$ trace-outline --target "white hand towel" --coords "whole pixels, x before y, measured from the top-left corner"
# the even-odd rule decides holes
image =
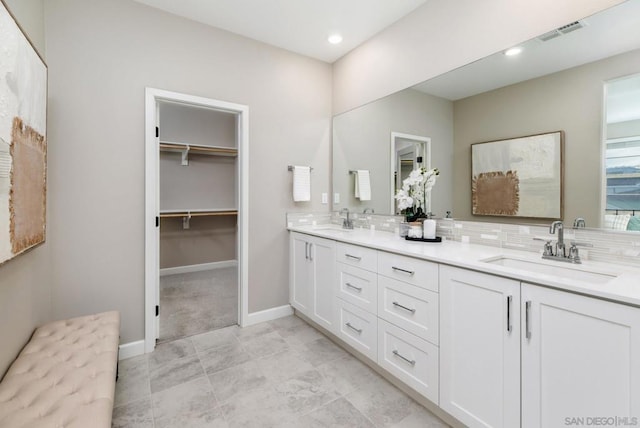
[[[295,202],[310,201],[310,167],[306,166],[294,166],[293,177],[293,199]]]
[[[355,197],[360,199],[362,201],[367,201],[371,200],[371,195],[370,174],[369,170],[356,170],[355,191]]]

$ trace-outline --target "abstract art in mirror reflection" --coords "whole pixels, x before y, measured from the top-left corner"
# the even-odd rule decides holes
[[[562,130],[556,132],[475,144],[471,145],[472,171],[472,215],[504,216],[553,219],[562,219],[563,181],[563,146],[564,134]]]
[[[46,66],[19,27],[3,3],[0,2],[0,91],[0,173],[0,264],[43,242],[45,238],[46,208],[46,129],[47,71]]]

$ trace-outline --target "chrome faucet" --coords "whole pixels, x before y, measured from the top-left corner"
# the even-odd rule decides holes
[[[586,223],[584,218],[579,217],[575,219],[573,225],[574,228],[584,228],[586,227]]]
[[[578,246],[589,247],[593,247],[593,244],[572,241],[567,255],[563,231],[564,227],[562,221],[554,221],[550,226],[549,233],[554,234],[557,229],[558,239],[555,245],[555,252],[552,244],[550,240],[547,240],[544,247],[542,258],[552,260],[567,262],[577,264],[581,263],[580,254],[579,256]]]
[[[353,229],[353,222],[350,218],[350,214],[348,208],[344,208],[339,212],[344,213],[346,213],[346,217],[343,221],[342,229]]]
[[[566,250],[564,240],[564,236],[563,231],[564,227],[562,221],[554,221],[550,226],[549,234],[554,234],[557,229],[558,233],[558,239],[556,243],[556,248],[555,257],[566,257]]]

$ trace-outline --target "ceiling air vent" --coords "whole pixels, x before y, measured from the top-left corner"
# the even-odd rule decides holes
[[[563,34],[567,34],[576,30],[583,28],[586,25],[581,21],[576,21],[569,24],[563,26],[557,29],[557,30]]]
[[[544,42],[551,40],[560,36],[564,35],[582,28],[586,26],[585,21],[576,21],[569,24],[563,26],[539,36],[538,39]]]

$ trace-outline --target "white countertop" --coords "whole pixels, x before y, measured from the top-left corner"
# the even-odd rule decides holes
[[[626,266],[583,260],[582,264],[576,265],[559,261],[543,260],[540,254],[529,252],[451,241],[435,243],[408,241],[394,233],[364,229],[344,230],[336,225],[320,225],[316,226],[296,226],[287,228],[291,231],[312,235],[350,244],[358,245],[444,264],[511,278],[521,281],[588,295],[640,307],[640,269]],[[560,274],[534,272],[530,270],[503,266],[481,261],[489,258],[506,257],[536,263],[552,273],[555,267]],[[614,276],[609,281],[599,283],[573,278],[573,273],[577,276],[583,273],[575,271],[585,271]]]

